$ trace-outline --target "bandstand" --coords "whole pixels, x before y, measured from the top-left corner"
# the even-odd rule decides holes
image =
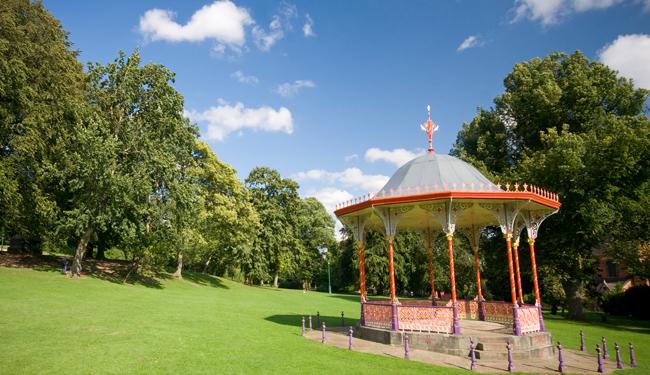
[[[502,327],[500,334],[505,342],[518,343],[533,350],[536,343],[544,349],[530,355],[541,356],[552,355],[551,336],[545,332],[536,267],[535,244],[539,227],[546,218],[558,211],[560,204],[557,195],[527,183],[495,184],[466,162],[452,156],[435,153],[432,146],[432,134],[438,129],[429,116],[426,123],[421,126],[427,133],[429,144],[427,153],[412,160],[400,167],[379,192],[354,199],[337,206],[335,214],[354,236],[358,252],[360,276],[361,315],[359,332],[368,338],[389,343],[399,342],[404,332],[411,332],[411,345],[420,343],[430,350],[452,353],[465,345],[461,326],[471,327],[467,334],[476,337],[483,327]],[[393,261],[394,248],[393,243],[398,230],[420,231],[429,254],[429,275],[431,286],[431,300],[399,300],[396,295]],[[504,236],[504,252],[508,263],[511,301],[486,301],[482,295],[479,262],[479,237],[486,226],[499,226]],[[366,229],[384,230],[388,244],[390,300],[370,300],[367,296],[365,284],[365,233]],[[461,234],[467,237],[473,251],[476,276],[477,296],[471,300],[457,301],[454,261],[453,237]],[[447,237],[451,292],[450,301],[436,299],[432,242],[436,231],[442,231]],[[524,304],[519,263],[519,245],[522,232],[527,234],[532,269],[535,305]],[[491,328],[485,328],[485,332],[498,332]]]

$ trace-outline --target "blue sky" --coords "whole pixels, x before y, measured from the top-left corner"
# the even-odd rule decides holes
[[[187,115],[200,126],[204,138],[220,158],[234,166],[243,180],[254,166],[269,166],[300,182],[303,196],[317,196],[330,210],[336,202],[379,189],[398,166],[426,148],[428,141],[418,125],[426,120],[426,105],[431,104],[431,117],[441,128],[434,136],[434,146],[438,153],[448,153],[463,122],[470,122],[478,106],[489,107],[494,97],[503,91],[502,81],[516,63],[557,51],[571,52],[579,50],[592,59],[601,60],[634,80],[639,87],[650,87],[650,0],[396,1],[215,1],[44,1],[45,6],[62,22],[83,62],[111,62],[121,49],[129,53],[138,47],[144,62],[161,63],[176,73],[176,89],[184,95]]]

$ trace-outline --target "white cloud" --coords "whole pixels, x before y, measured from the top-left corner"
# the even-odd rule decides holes
[[[280,95],[284,97],[290,97],[295,95],[303,88],[312,88],[316,87],[315,82],[308,80],[297,80],[292,83],[283,83],[277,86],[276,92]]]
[[[392,150],[382,150],[378,148],[371,148],[366,151],[365,156],[365,160],[370,162],[381,161],[385,161],[393,164],[399,167],[423,153],[422,151],[415,152],[400,148]]]
[[[544,25],[556,23],[561,13],[566,13],[567,11],[564,0],[519,0],[515,2],[514,12],[515,14],[513,21],[514,22],[527,18],[535,21],[539,21]]]
[[[263,106],[256,108],[248,108],[239,102],[234,105],[231,105],[220,98],[216,107],[211,107],[204,111],[192,111],[186,112],[186,116],[195,122],[204,123],[206,127],[205,138],[209,140],[223,140],[228,134],[246,129],[250,129],[255,131],[282,132],[290,135],[293,131],[293,120],[291,112],[287,108],[283,107],[276,110],[268,106]]]
[[[604,9],[620,3],[623,0],[573,0],[573,6],[577,12],[581,12],[594,9]]]
[[[322,181],[330,183],[339,183],[345,187],[358,189],[364,192],[376,192],[385,185],[389,178],[383,175],[366,175],[358,168],[348,168],[340,172],[332,172],[320,169],[314,169],[296,173],[293,177],[298,180],[313,180]]]
[[[346,190],[339,189],[334,187],[327,187],[317,190],[311,190],[307,192],[306,197],[314,197],[320,201],[325,207],[328,212],[332,213],[335,209],[337,204],[353,199],[354,197],[351,193]]]
[[[315,36],[315,34],[313,30],[313,20],[308,13],[306,16],[306,20],[302,30],[305,37],[311,37]]]
[[[184,26],[174,20],[175,15],[172,11],[154,8],[147,11],[140,17],[139,30],[147,40],[157,41],[182,42],[182,41],[197,42],[212,38],[217,44],[216,52],[223,51],[226,46],[238,49],[246,43],[245,26],[253,24],[254,22],[247,10],[242,8],[227,0],[223,0],[207,5],[196,11]]]
[[[258,48],[263,51],[269,51],[275,43],[284,38],[286,32],[292,29],[291,21],[297,14],[297,9],[294,5],[285,4],[278,13],[274,15],[271,22],[270,22],[268,30],[264,30],[262,27],[258,26],[253,27],[252,32],[253,38]]]
[[[605,9],[618,4],[624,0],[516,0],[513,9],[514,15],[513,22],[524,19],[528,19],[541,22],[545,27],[558,22],[563,17],[575,12],[582,12],[599,9]]]
[[[474,35],[472,35],[468,37],[457,47],[457,52],[460,52],[469,48],[481,46],[484,44],[478,39],[478,37]]]
[[[260,80],[256,77],[252,75],[246,75],[241,71],[239,70],[234,72],[229,76],[234,79],[243,84],[254,85],[258,84]]]
[[[618,71],[621,76],[633,79],[635,85],[641,88],[650,89],[650,35],[644,34],[632,34],[630,35],[620,35],[616,40],[609,44],[599,51],[599,58],[605,64]]]
[[[355,154],[348,155],[344,157],[344,158],[347,163],[349,161],[358,159],[358,154],[355,153]]]

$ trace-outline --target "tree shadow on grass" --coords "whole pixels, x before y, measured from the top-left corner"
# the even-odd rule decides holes
[[[168,274],[145,270],[136,271],[131,272],[132,264],[131,262],[119,260],[107,260],[85,259],[82,265],[82,277],[89,277],[118,284],[140,285],[151,288],[159,289],[163,289],[162,280],[171,278]],[[0,256],[0,266],[14,268],[27,268],[41,272],[52,272],[61,274],[64,277],[62,270],[65,260],[68,261],[68,270],[72,262],[72,257],[49,255],[31,255],[2,253]]]
[[[272,315],[265,318],[265,320],[273,323],[301,328],[303,316],[305,319],[305,326],[307,330],[309,327],[309,319],[308,321],[309,314],[301,315],[294,314],[292,315]],[[356,319],[345,317],[343,328],[341,325],[341,316],[320,316],[320,321],[325,322],[327,329],[337,330],[346,329],[350,326],[357,326],[358,322],[358,319]],[[312,315],[312,325],[313,329],[320,329],[316,315]]]
[[[199,285],[219,288],[228,289],[230,288],[222,282],[223,281],[216,277],[211,275],[199,273],[187,272],[183,272],[183,279]]]

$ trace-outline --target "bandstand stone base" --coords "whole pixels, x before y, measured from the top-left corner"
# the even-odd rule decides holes
[[[511,342],[513,349],[513,359],[552,358],[554,355],[552,336],[549,332],[535,332],[520,336],[511,335],[512,328],[498,323],[469,320],[461,320],[461,329],[462,335],[457,335],[423,332],[412,332],[394,331],[372,327],[358,326],[355,331],[354,336],[362,339],[395,346],[404,346],[404,333],[409,334],[409,344],[411,348],[464,357],[469,357],[470,338],[476,343],[476,358],[488,360],[507,359],[506,343]]]

